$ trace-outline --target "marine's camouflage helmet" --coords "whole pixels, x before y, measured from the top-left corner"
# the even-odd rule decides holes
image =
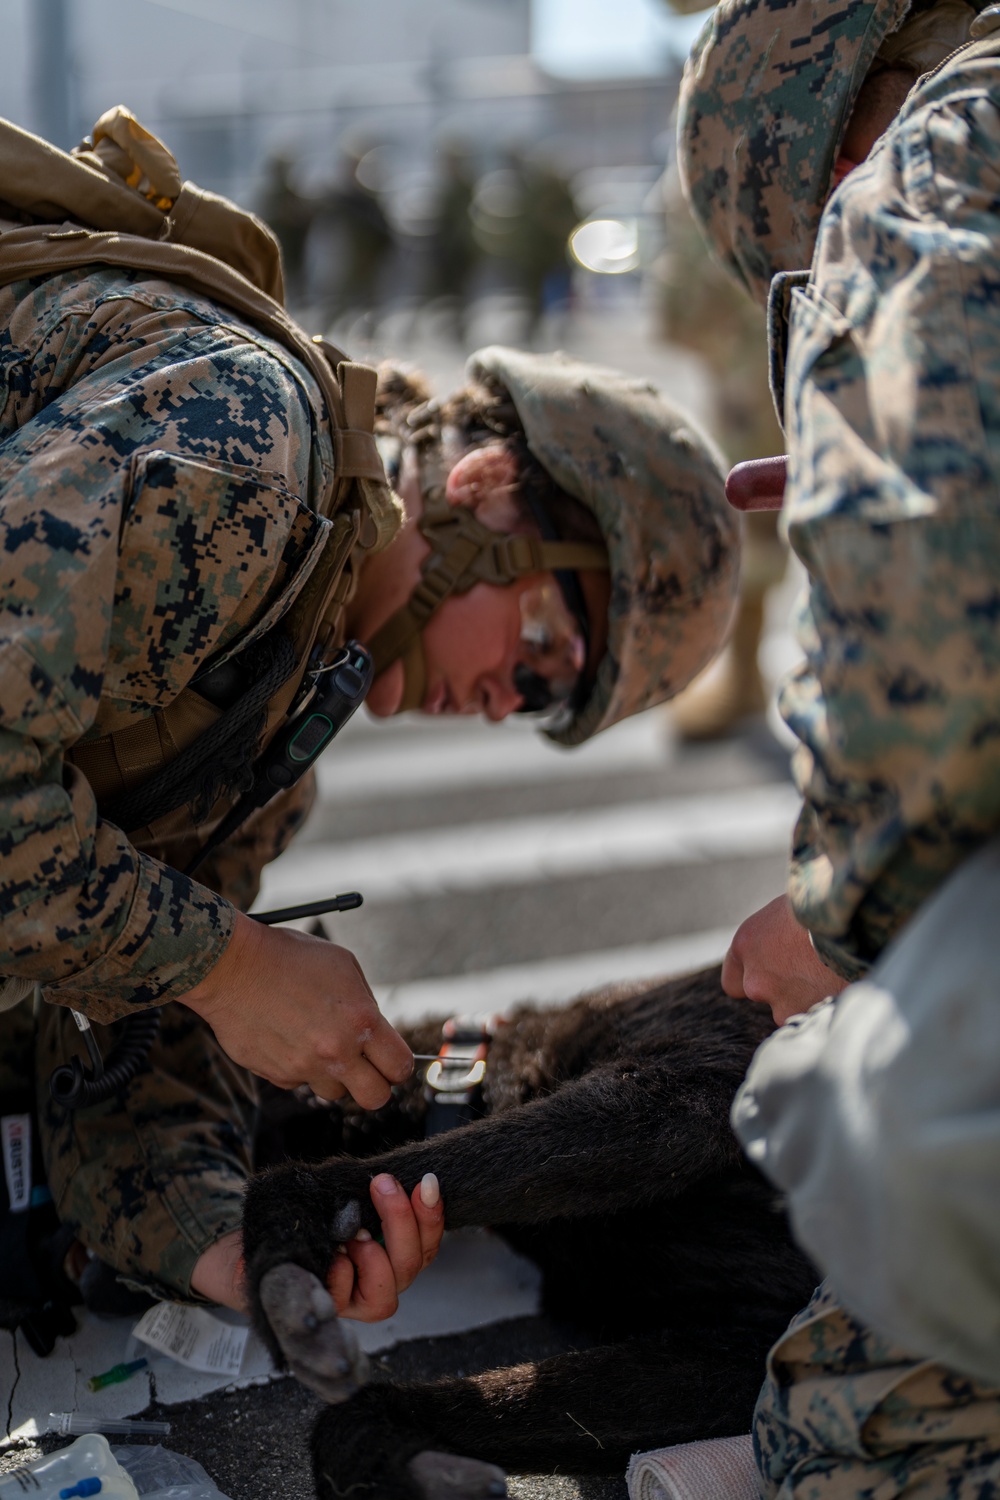
[[[541,355],[492,346],[475,354],[468,365],[471,378],[494,377],[507,389],[521,421],[530,451],[559,485],[594,513],[608,546],[611,574],[608,646],[589,696],[569,723],[549,730],[552,739],[567,746],[578,745],[603,729],[676,694],[721,649],[734,612],[739,580],[740,522],[725,500],[723,460],[708,438],[652,384],[557,353]]]
[[[832,185],[835,162],[861,86],[883,40],[903,22],[911,0],[720,0],[687,61],[681,87],[678,120],[678,156],[685,192],[697,221],[720,261],[763,307],[775,274],[809,267],[822,211]]]

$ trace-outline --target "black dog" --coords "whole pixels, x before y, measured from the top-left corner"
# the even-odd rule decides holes
[[[723,995],[718,968],[653,987],[609,990],[553,1012],[523,1007],[500,1029],[491,1046],[484,1086],[483,1119],[423,1141],[420,1088],[409,1084],[385,1111],[344,1128],[343,1146],[353,1152],[310,1165],[294,1162],[266,1171],[249,1184],[244,1215],[246,1264],[257,1323],[277,1359],[332,1403],[313,1432],[314,1473],[321,1500],[353,1494],[412,1500],[503,1494],[503,1476],[492,1464],[521,1471],[621,1469],[633,1450],[748,1431],[767,1350],[814,1288],[814,1270],[792,1242],[775,1193],[742,1157],[729,1126],[729,1107],[754,1050],[773,1027],[765,1009]],[[365,1384],[364,1362],[323,1287],[335,1245],[363,1226],[378,1234],[368,1183],[379,1172],[391,1172],[409,1192],[428,1170],[439,1176],[449,1226],[491,1225],[542,1267],[544,1306],[600,1342],[542,1362],[430,1384]],[[428,1024],[405,1032],[413,1051],[436,1052],[441,1028]]]

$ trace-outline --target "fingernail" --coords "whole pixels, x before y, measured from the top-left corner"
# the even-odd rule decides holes
[[[420,1195],[423,1205],[428,1208],[436,1207],[439,1203],[441,1197],[439,1181],[434,1173],[427,1173],[421,1178],[420,1189]]]
[[[378,1193],[385,1195],[392,1195],[398,1191],[398,1186],[394,1178],[390,1174],[384,1173],[376,1177],[373,1181],[373,1186]]]
[[[372,1235],[368,1230],[363,1227],[359,1229],[354,1237],[357,1242],[368,1242],[372,1240]]]

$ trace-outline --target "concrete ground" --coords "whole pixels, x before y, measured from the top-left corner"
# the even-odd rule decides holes
[[[158,1413],[175,1423],[175,1431],[165,1445],[199,1459],[231,1500],[311,1500],[313,1492],[307,1457],[308,1434],[322,1403],[289,1379],[269,1387],[213,1396],[185,1408],[173,1407]],[[408,1380],[471,1373],[494,1366],[547,1357],[565,1349],[569,1343],[549,1319],[542,1317],[512,1321],[486,1330],[440,1339],[421,1340],[401,1346],[376,1361],[378,1376]],[[510,1477],[509,1494],[519,1500],[626,1500],[624,1477],[550,1475]]]
[[[143,1418],[170,1422],[173,1429],[167,1438],[147,1440],[199,1461],[229,1500],[311,1500],[314,1493],[308,1458],[308,1435],[323,1403],[290,1377],[267,1386],[217,1392],[188,1403],[167,1405],[154,1400],[141,1414]],[[566,1333],[544,1315],[516,1319],[484,1329],[444,1338],[414,1340],[372,1360],[376,1379],[410,1380],[472,1374],[485,1369],[549,1357],[570,1347]],[[572,1476],[557,1473],[508,1477],[509,1494],[516,1500],[624,1500],[627,1494],[623,1475]],[[43,1436],[0,1452],[0,1475],[62,1445],[68,1440],[54,1436]],[[140,1442],[141,1438],[109,1438],[110,1444]]]

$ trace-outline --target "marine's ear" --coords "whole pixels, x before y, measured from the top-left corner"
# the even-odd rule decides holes
[[[446,496],[449,504],[465,506],[474,511],[481,522],[493,530],[508,532],[517,529],[521,519],[516,497],[517,469],[514,457],[503,444],[493,442],[470,450],[460,457],[449,473],[446,483]]]

